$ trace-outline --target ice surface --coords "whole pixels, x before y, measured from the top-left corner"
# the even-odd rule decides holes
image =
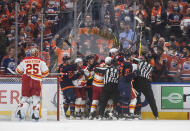
[[[22,122],[4,121],[0,121],[0,131],[190,131],[190,121],[188,120],[140,120],[124,121],[120,120],[116,121],[117,120],[109,121],[89,120],[63,120],[58,122],[56,121],[46,121],[36,122],[26,121]]]

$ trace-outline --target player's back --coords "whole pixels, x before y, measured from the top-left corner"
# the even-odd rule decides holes
[[[41,80],[43,76],[44,76],[48,75],[49,71],[47,66],[45,62],[45,61],[38,57],[34,57],[30,56],[32,57],[27,57],[23,59],[17,67],[17,72],[20,74],[24,74],[29,76],[33,79],[37,80]]]

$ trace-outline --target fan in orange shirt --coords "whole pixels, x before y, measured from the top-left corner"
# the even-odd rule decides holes
[[[57,56],[57,66],[58,68],[61,63],[62,65],[62,60],[65,53],[67,53],[70,58],[71,54],[71,49],[67,43],[65,42],[62,43],[62,47],[60,48],[56,46],[56,40],[53,40],[51,44],[51,46]],[[56,39],[60,37],[59,36],[58,33],[55,37]]]
[[[25,6],[28,11],[32,6],[36,6],[35,7],[39,13],[42,6],[41,1],[43,0],[29,0]]]

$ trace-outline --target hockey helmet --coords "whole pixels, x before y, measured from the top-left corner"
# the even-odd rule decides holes
[[[63,61],[67,61],[67,60],[71,59],[71,56],[70,58],[68,53],[63,53]]]
[[[84,61],[80,58],[76,58],[75,61],[75,63],[83,62]]]
[[[110,57],[106,57],[105,60],[105,64],[109,64],[108,65],[112,63],[112,58]]]
[[[112,54],[114,54],[119,51],[118,50],[117,48],[113,48],[109,50],[109,55],[112,56],[114,55]]]
[[[93,55],[89,55],[85,57],[87,58],[86,59],[87,61],[94,58],[94,56]]]

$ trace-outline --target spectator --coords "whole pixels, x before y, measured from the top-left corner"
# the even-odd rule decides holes
[[[154,53],[153,57],[155,62],[155,66],[153,71],[152,74],[152,81],[155,82],[163,82],[167,81],[167,77],[168,79],[167,74],[166,63],[164,59],[163,58],[163,53],[164,51],[162,47],[158,46],[157,49],[158,50]]]
[[[4,57],[1,63],[1,66],[5,68],[5,74],[14,74],[16,67],[17,64],[15,58],[15,48],[13,47],[8,47],[7,56]]]
[[[50,58],[51,60],[50,51],[50,46],[48,42],[49,41],[45,41],[44,43],[44,47],[42,53],[42,59],[45,60],[47,66],[50,67]]]
[[[5,50],[8,45],[8,41],[6,37],[4,28],[0,28],[0,53],[1,51],[0,56],[0,63],[2,59],[6,54],[6,51]]]
[[[190,70],[190,47],[186,46],[184,46],[183,49],[183,59],[182,57],[179,61],[178,70],[179,68],[178,73],[177,75],[181,78],[181,80],[184,82],[190,82],[190,76],[189,78]]]
[[[118,32],[120,33],[124,32],[125,26],[125,21],[120,21],[119,25],[119,29]]]
[[[177,52],[177,49],[175,45],[172,45],[169,49],[168,53],[166,57],[166,65],[168,72],[167,71],[168,81],[171,82],[178,82],[179,80],[176,76],[176,75],[178,68],[178,61],[179,59],[177,55],[176,56]]]
[[[188,2],[187,1],[189,0],[179,0],[178,4],[179,2],[180,12],[181,13],[184,15],[186,15],[186,11],[188,7]]]
[[[163,47],[165,43],[165,41],[164,37],[160,37],[156,35],[153,37],[153,38],[151,46],[152,49],[156,49],[154,48],[159,46],[163,48]]]
[[[80,26],[81,28],[88,27],[93,27],[93,23],[92,18],[90,15],[87,15],[85,18],[84,23]]]
[[[188,32],[190,32],[190,8],[188,8],[186,12],[187,12],[186,15],[187,16],[184,16],[180,24],[181,28],[182,32],[183,30],[183,35],[188,37],[188,35],[189,37]]]
[[[183,17],[183,16],[180,12],[180,8],[178,4],[174,4],[173,7],[173,12],[169,14],[168,19],[170,27],[171,25],[170,31],[170,35],[172,33],[179,38],[181,36],[180,23]]]
[[[58,33],[55,37],[55,40],[52,41],[51,46],[57,56],[57,66],[58,68],[61,63],[62,63],[63,55],[63,54],[67,54],[70,58],[71,54],[71,48],[66,44],[68,43],[64,42],[62,43],[62,47],[60,48],[56,46],[56,39],[60,38],[59,37]]]
[[[125,28],[124,32],[120,33],[119,36],[119,42],[121,43],[124,50],[130,49],[132,47],[135,40],[135,35],[133,31],[132,32],[132,28],[131,30],[130,27],[129,23],[127,23],[125,24]]]
[[[112,25],[110,21],[110,16],[108,15],[106,15],[104,19],[104,23],[101,25],[101,29],[103,28],[107,28],[111,33],[113,30],[113,29]]]
[[[135,14],[137,15],[135,16],[139,16],[140,13],[143,17],[144,15],[144,19],[147,19],[148,17],[147,11],[143,8],[143,4],[140,3],[139,5],[139,9],[137,9]]]
[[[166,20],[166,17],[167,19],[166,14],[164,9],[158,0],[156,0],[154,3],[154,7],[152,8],[151,17],[151,23],[152,35],[155,35],[153,34],[158,33],[162,35],[163,37],[165,33],[164,29]]]

